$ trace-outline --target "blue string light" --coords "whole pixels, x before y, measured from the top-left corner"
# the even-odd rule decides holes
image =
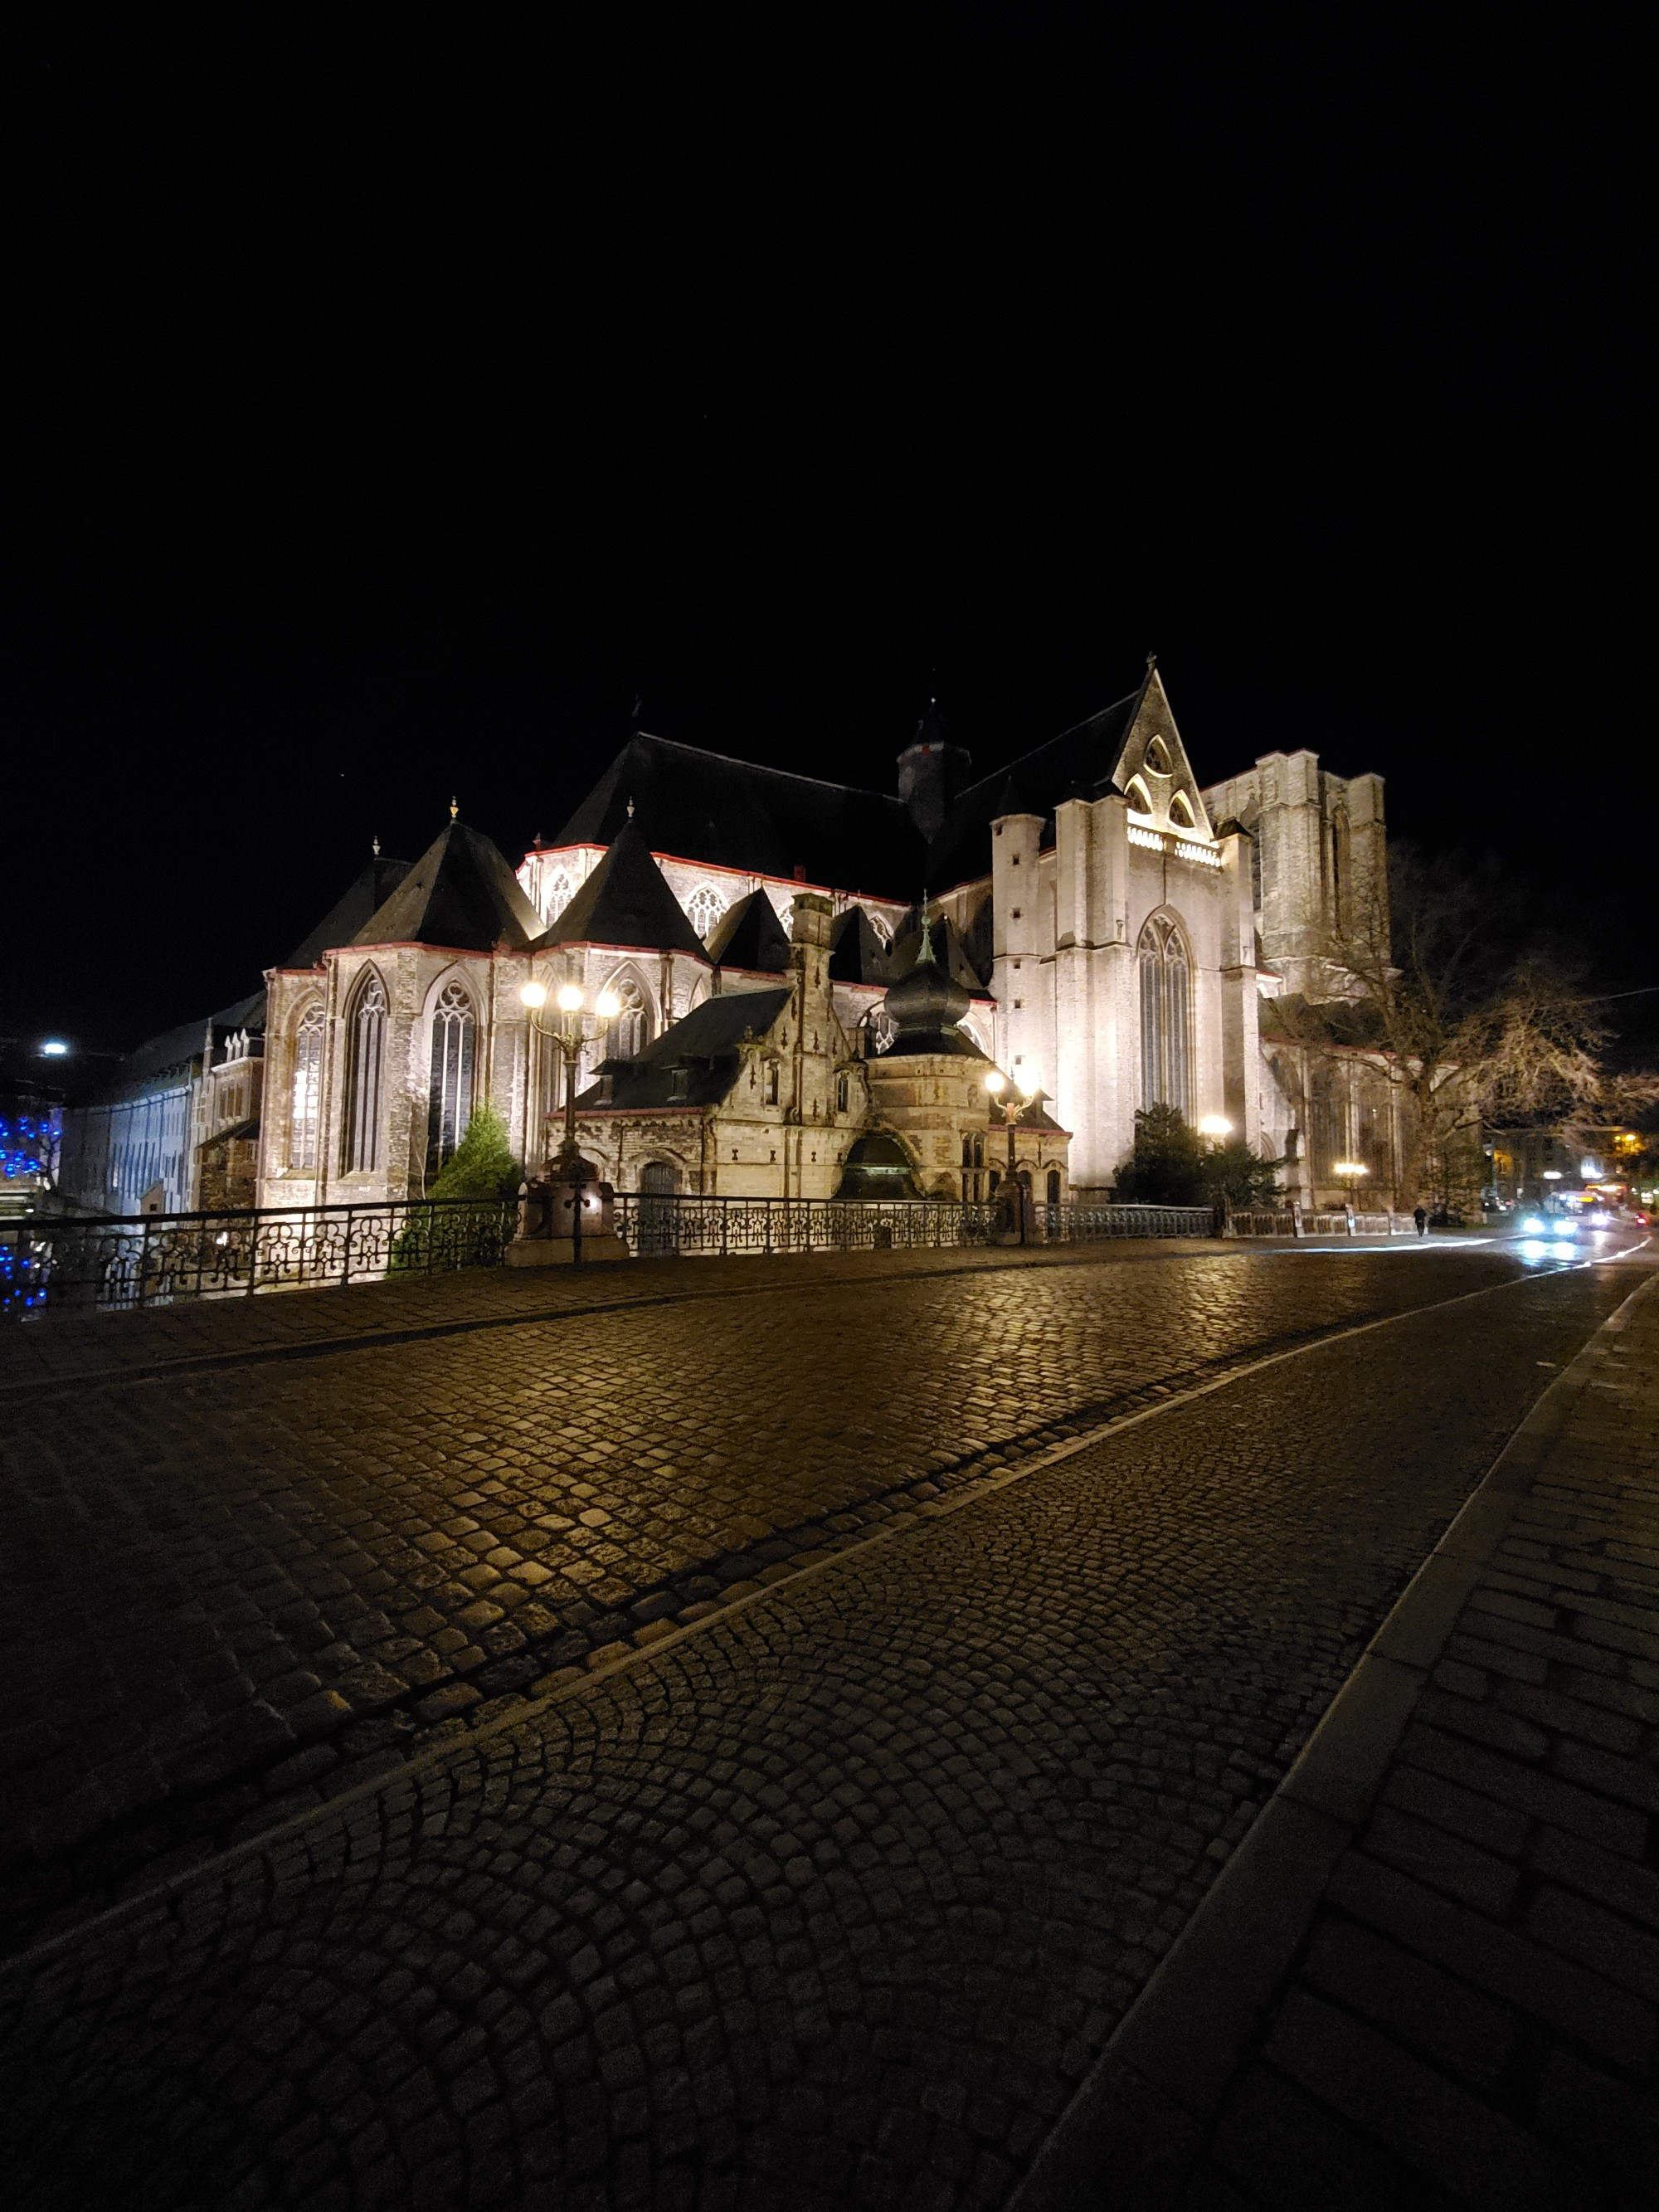
[[[8,1180],[49,1170],[56,1148],[58,1133],[52,1120],[29,1115],[0,1116],[0,1176]]]

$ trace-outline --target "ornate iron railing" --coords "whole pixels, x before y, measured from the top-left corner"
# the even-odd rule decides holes
[[[1362,1212],[1296,1211],[1289,1208],[1233,1211],[1228,1217],[1228,1235],[1241,1238],[1269,1237],[1389,1237],[1412,1234],[1414,1227],[1411,1216],[1382,1212]]]
[[[38,1215],[0,1222],[0,1311],[24,1315],[46,1310],[110,1310],[170,1303],[181,1299],[250,1295],[267,1290],[344,1285],[401,1273],[428,1273],[498,1263],[516,1221],[516,1200],[380,1201],[300,1208],[149,1215],[92,1221]]]
[[[297,1208],[149,1215],[96,1221],[35,1216],[0,1222],[0,1311],[24,1315],[46,1310],[109,1310],[353,1282],[498,1264],[515,1228],[515,1200],[393,1200]],[[616,1200],[616,1227],[630,1255],[639,1258],[957,1248],[1004,1242],[1006,1222],[997,1204],[944,1200],[839,1201],[646,1194],[623,1194]],[[1060,1204],[1032,1206],[1025,1232],[1032,1243],[1082,1243],[1126,1237],[1208,1237],[1216,1224],[1209,1207]]]
[[[1000,1242],[1005,1233],[1004,1215],[996,1203],[940,1200],[850,1201],[626,1193],[616,1200],[616,1227],[631,1255],[642,1257],[958,1247]],[[1080,1242],[1124,1237],[1206,1236],[1213,1220],[1209,1208],[1061,1204],[1033,1206],[1027,1234],[1036,1243]]]

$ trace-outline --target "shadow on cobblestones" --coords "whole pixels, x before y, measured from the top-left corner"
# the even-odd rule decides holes
[[[1432,1313],[1255,1376],[775,1592],[611,1676],[462,1742],[7,1970],[3,2027],[15,2182],[28,2204],[791,2207],[997,2205],[1350,1667],[1365,1639],[1538,1386],[1538,1361],[1582,1339],[1617,1293],[1578,1273],[1481,1304],[1460,1330]]]
[[[0,1755],[15,1779],[0,1887],[14,1947],[498,1714],[558,1671],[685,1620],[956,1486],[1210,1376],[1355,1322],[1508,1278],[1510,1261],[1473,1252],[1415,1266],[1394,1256],[1222,1258],[909,1278],[824,1286],[811,1298],[763,1294],[585,1316],[460,1340],[370,1346],[313,1362],[81,1390],[0,1412],[4,1467],[4,1666],[15,1698]]]

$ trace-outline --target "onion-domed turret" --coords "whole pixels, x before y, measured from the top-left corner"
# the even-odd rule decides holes
[[[933,949],[930,922],[924,913],[921,945],[915,962],[907,974],[890,987],[884,999],[884,1009],[897,1033],[888,1048],[889,1054],[926,1053],[978,1055],[978,1048],[957,1026],[972,1002],[970,994],[939,963]]]

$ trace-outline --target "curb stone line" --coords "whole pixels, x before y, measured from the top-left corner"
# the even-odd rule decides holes
[[[559,1669],[544,1690],[465,1733],[433,1745],[395,1768],[367,1776],[361,1783],[126,1897],[33,1946],[0,1958],[0,1981],[179,1891],[187,1888],[243,1860],[263,1855],[345,1809],[430,1772],[499,1735],[529,1724],[545,1713],[751,1610],[788,1595],[799,1584],[911,1534],[1155,1418],[1169,1413],[1285,1362],[1411,1318],[1491,1296],[1540,1278],[1523,1273],[1495,1285],[1370,1320],[1267,1355],[1035,1454],[1018,1465],[969,1483],[949,1496],[896,1511],[880,1528],[842,1547],[809,1557],[776,1579],[730,1598],[696,1620],[669,1628],[659,1621],[637,1632],[634,1644],[602,1647],[590,1654],[586,1667]],[[1283,1784],[1223,1871],[1230,1873],[1276,1805]],[[1291,1773],[1302,1766],[1315,1740],[1310,1738]],[[1475,1498],[1470,1498],[1451,1526],[1456,1528]]]
[[[1337,1862],[1361,1829],[1412,1714],[1470,1593],[1639,1299],[1659,1293],[1659,1274],[1651,1274],[1623,1300],[1530,1409],[1380,1626],[1291,1767],[1109,2039],[1010,2199],[1007,2212],[1044,2212],[1052,2206],[1160,2207],[1175,2203],[1258,2025],[1299,1950]]]

